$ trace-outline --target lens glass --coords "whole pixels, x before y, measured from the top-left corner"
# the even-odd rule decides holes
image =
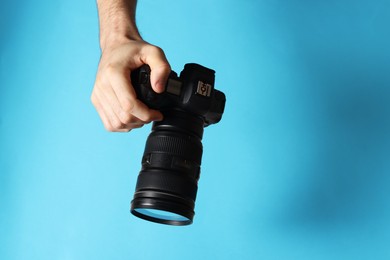
[[[189,219],[185,217],[175,213],[167,211],[154,209],[144,208],[136,208],[133,210],[137,212],[140,214],[154,218],[168,221],[173,221],[184,222],[189,221]]]

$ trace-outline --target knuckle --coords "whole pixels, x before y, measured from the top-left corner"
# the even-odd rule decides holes
[[[140,119],[145,122],[149,122],[152,121],[152,115],[149,113],[147,113],[143,115],[142,116]]]
[[[149,45],[149,51],[153,53],[157,53],[160,54],[165,52],[163,51],[162,48],[159,47],[154,45]]]
[[[116,130],[122,129],[123,127],[122,121],[121,123],[119,120],[112,120],[111,123],[112,127]]]
[[[109,125],[105,125],[105,129],[109,132],[114,132],[115,130],[113,126]]]
[[[161,69],[165,75],[166,73],[168,76],[171,71],[171,68],[169,64],[168,63],[164,63],[166,64],[161,65]]]
[[[97,101],[95,96],[93,93],[90,97],[90,100],[93,105],[95,105]]]
[[[90,97],[90,99],[91,103],[95,105],[95,106],[99,104],[100,102],[99,103],[98,93],[97,93],[98,91],[96,90],[96,86],[92,93]]]
[[[111,64],[107,64],[105,68],[106,73],[110,75],[111,74],[115,73],[116,69],[116,66],[114,64],[110,63]]]
[[[120,66],[116,64],[111,63],[107,65],[106,65],[105,69],[105,73],[104,74],[106,78],[106,80],[110,80],[112,79],[122,72],[123,68]]]
[[[134,102],[133,102],[129,100],[125,100],[127,101],[123,101],[122,106],[122,107],[124,111],[125,112],[129,114],[132,114],[134,110],[135,105]]]
[[[159,47],[154,45],[148,45],[146,51],[149,55],[159,57],[165,57],[165,54],[162,48]]]
[[[128,124],[132,122],[134,117],[129,113],[123,112],[120,115],[120,119],[123,124]]]

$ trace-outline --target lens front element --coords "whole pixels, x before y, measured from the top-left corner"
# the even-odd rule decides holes
[[[185,217],[178,214],[166,211],[154,209],[140,208],[136,209],[133,210],[138,214],[143,215],[146,217],[162,220],[160,221],[169,221],[186,222],[190,221],[189,219]]]

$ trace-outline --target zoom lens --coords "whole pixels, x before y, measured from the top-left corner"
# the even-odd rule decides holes
[[[187,225],[192,223],[194,215],[194,210],[203,149],[201,141],[203,134],[203,129],[204,121],[200,118],[178,110],[164,111],[164,120],[159,122],[154,122],[151,132],[147,140],[142,161],[142,168],[138,177],[135,194],[131,204],[131,210],[132,214],[143,219],[163,224],[176,225]]]

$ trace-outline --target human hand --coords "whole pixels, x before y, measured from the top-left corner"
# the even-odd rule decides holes
[[[154,91],[160,93],[164,91],[165,84],[171,70],[168,62],[163,51],[158,47],[149,44],[141,40],[126,40],[119,43],[107,46],[103,49],[97,73],[95,84],[91,96],[91,100],[99,115],[106,129],[111,132],[127,132],[135,128],[141,127],[145,124],[154,121],[162,120],[163,116],[159,111],[150,109],[138,99],[131,83],[130,76],[131,71],[145,64],[149,65],[151,69],[151,84]]]

